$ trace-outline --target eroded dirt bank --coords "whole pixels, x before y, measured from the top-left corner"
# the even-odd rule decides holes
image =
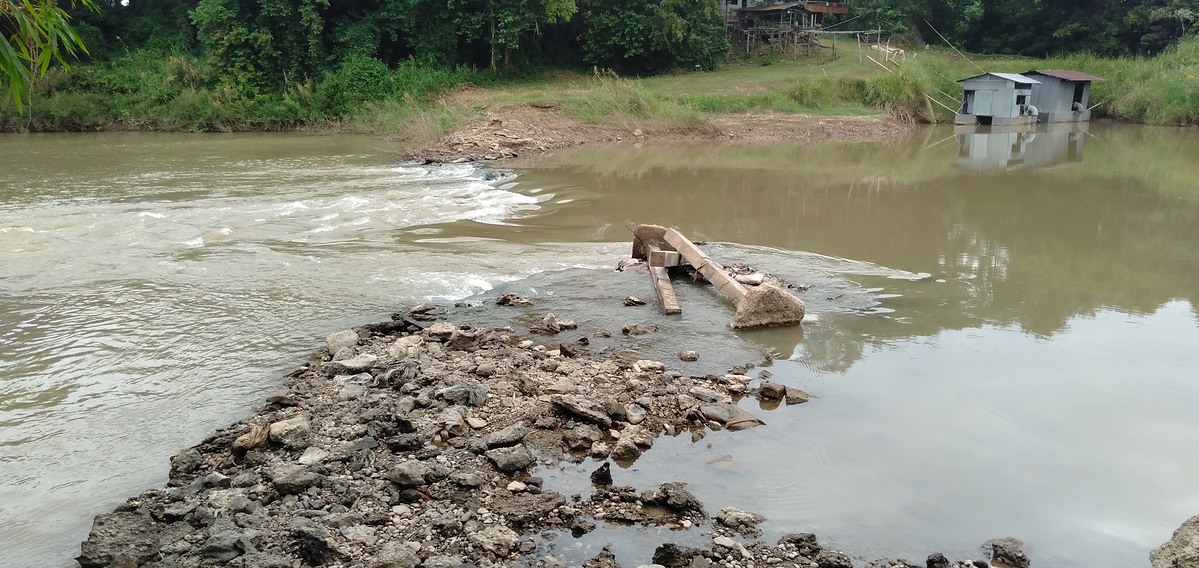
[[[686,127],[648,127],[589,124],[568,116],[555,105],[529,105],[493,106],[486,114],[436,142],[409,144],[401,152],[405,159],[433,162],[462,162],[536,156],[548,152],[597,142],[630,144],[679,140],[719,140],[757,142],[778,142],[832,140],[884,140],[910,131],[915,126],[887,117],[837,117],[785,114],[728,114],[709,117],[703,123]]]
[[[762,516],[734,508],[710,510],[678,479],[647,487],[622,486],[617,464],[628,465],[666,435],[696,440],[755,427],[761,422],[733,402],[749,396],[784,405],[803,404],[808,393],[771,381],[768,373],[743,374],[762,358],[751,351],[717,353],[716,344],[701,352],[672,350],[665,330],[649,322],[610,325],[628,315],[615,307],[609,320],[574,322],[561,309],[557,316],[537,311],[539,300],[496,291],[474,310],[476,325],[462,319],[464,312],[424,306],[393,315],[391,320],[335,333],[251,416],[172,458],[169,485],[146,491],[109,514],[99,515],[77,561],[84,567],[185,566],[285,567],[620,566],[616,556],[603,550],[587,561],[563,561],[555,555],[553,539],[583,535],[608,522],[670,529],[684,544],[667,543],[624,565],[850,568],[855,561],[840,551],[825,548],[814,534],[789,534],[773,542],[760,541]],[[587,462],[593,488],[588,494],[564,494],[534,475],[536,466]],[[870,567],[973,567],[935,554],[917,562],[881,558]],[[1028,566],[1017,542],[997,541],[987,549],[1013,566]],[[629,358],[627,347],[642,345],[655,359]],[[740,356],[745,365],[727,363]]]

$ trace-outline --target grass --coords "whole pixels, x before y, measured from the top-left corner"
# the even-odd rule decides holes
[[[680,131],[703,130],[712,115],[727,113],[804,113],[833,116],[890,115],[913,122],[950,122],[961,91],[956,80],[985,70],[1019,72],[1035,68],[1074,69],[1106,78],[1092,87],[1095,116],[1159,125],[1199,125],[1199,38],[1192,38],[1153,58],[1106,59],[1084,54],[1048,59],[1032,59],[968,54],[969,60],[947,49],[920,49],[902,63],[883,66],[858,55],[855,42],[840,40],[835,59],[825,50],[812,56],[734,56],[717,71],[685,72],[646,78],[624,78],[598,69],[589,74],[556,71],[533,78],[504,79],[467,69],[436,69],[407,63],[393,70],[372,59],[353,60],[317,83],[290,84],[284,93],[248,93],[231,85],[215,85],[211,70],[199,59],[138,51],[101,65],[77,65],[75,75],[52,73],[39,83],[27,117],[0,107],[0,130],[86,130],[119,127],[177,130],[217,130],[321,128],[387,134],[413,142],[436,138],[493,106],[529,104],[550,104],[586,123]],[[465,85],[475,85],[469,92],[443,97]]]

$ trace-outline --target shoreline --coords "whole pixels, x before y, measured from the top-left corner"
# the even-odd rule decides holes
[[[599,143],[630,143],[694,141],[701,140],[758,143],[775,143],[809,141],[883,141],[904,135],[916,127],[915,123],[901,121],[889,116],[830,116],[772,113],[716,114],[706,116],[700,123],[684,125],[656,124],[591,124],[566,115],[556,105],[524,104],[490,107],[484,114],[433,142],[401,142],[401,158],[429,163],[460,163],[534,157],[559,150]]]
[[[685,436],[695,443],[710,435],[735,435],[761,422],[732,403],[748,396],[773,404],[803,404],[808,394],[769,380],[769,374],[744,375],[755,363],[716,369],[707,353],[660,361],[623,359],[605,346],[614,341],[645,342],[659,334],[653,324],[610,329],[551,316],[530,319],[527,299],[492,291],[484,319],[512,321],[508,327],[448,323],[446,313],[429,305],[393,315],[392,320],[334,333],[255,413],[172,457],[168,486],[146,491],[97,519],[78,559],[81,566],[367,566],[621,566],[620,559],[603,549],[586,558],[551,560],[566,549],[554,543],[587,534],[605,523],[667,529],[678,538],[623,566],[762,566],[844,568],[855,565],[845,553],[824,548],[814,534],[787,534],[773,544],[759,540],[761,515],[736,509],[708,510],[680,478],[650,487],[622,486],[619,466],[628,466],[663,436]],[[592,495],[564,495],[535,476],[531,468],[571,463],[592,473]],[[923,562],[880,559],[870,566],[964,568],[974,566],[933,553]],[[1015,540],[994,542],[1015,560],[1023,556]]]

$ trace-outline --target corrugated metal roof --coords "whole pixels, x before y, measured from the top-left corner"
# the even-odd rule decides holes
[[[763,5],[739,9],[738,12],[761,12],[782,11],[802,6],[800,2],[791,2],[793,3],[788,3],[768,5]]]
[[[957,82],[961,82],[986,75],[995,76],[1010,81],[1018,83],[1024,83],[1039,84],[1041,82],[1021,74],[1009,73],[991,72],[965,78],[957,81]]]
[[[1104,81],[1102,78],[1071,70],[1029,70],[1026,74],[1036,73],[1068,81],[1084,82],[1097,81]]]

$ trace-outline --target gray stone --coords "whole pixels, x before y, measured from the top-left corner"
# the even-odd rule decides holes
[[[306,448],[310,443],[312,434],[310,421],[307,415],[299,415],[294,417],[273,423],[270,427],[270,440],[288,447],[297,448]]]
[[[459,328],[448,322],[442,321],[438,321],[429,326],[425,331],[425,334],[430,338],[439,341],[447,341]]]
[[[314,446],[309,446],[298,459],[297,462],[302,465],[311,465],[322,462],[329,457],[329,452],[321,448]]]
[[[535,463],[535,459],[528,449],[522,444],[509,448],[498,448],[485,452],[486,457],[493,462],[497,470],[509,474],[518,472]]]
[[[258,552],[245,554],[242,559],[242,564],[243,568],[291,568],[294,560],[287,556],[278,553]]]
[[[579,396],[567,395],[554,395],[551,399],[554,405],[579,418],[602,425],[610,428],[613,422],[603,407],[594,401]]]
[[[1150,552],[1151,568],[1199,568],[1199,514],[1184,522],[1173,534],[1172,538]]]
[[[382,546],[380,550],[368,564],[369,568],[414,568],[420,565],[421,562],[415,551],[403,543],[395,542],[388,542]]]
[[[352,400],[364,397],[368,390],[365,385],[356,383],[350,383],[341,388],[338,393],[338,398],[341,400]]]
[[[829,550],[823,550],[815,558],[818,568],[853,568],[852,560],[842,552]]]
[[[511,425],[499,431],[493,432],[486,437],[486,444],[488,448],[504,447],[514,445],[522,441],[527,434],[527,430],[524,425],[518,422]]]
[[[372,354],[361,354],[348,359],[336,360],[325,363],[325,373],[330,376],[343,375],[352,375],[370,371],[377,361],[378,357]]]
[[[323,480],[322,476],[309,471],[303,466],[295,464],[289,464],[273,468],[270,472],[271,479],[279,493],[284,495],[302,493],[310,487],[317,485]]]
[[[693,513],[700,516],[705,516],[702,503],[695,495],[684,489],[685,484],[678,482],[664,483],[657,489],[644,492],[641,496],[642,501],[667,508],[682,514]]]
[[[928,556],[926,562],[926,568],[950,568],[950,563],[943,553],[933,553]]]
[[[517,526],[530,525],[548,516],[552,511],[566,504],[565,498],[557,492],[549,491],[539,494],[523,494],[505,498],[499,498],[490,505],[489,509],[495,514],[504,516],[509,522]]]
[[[206,561],[220,564],[224,564],[245,553],[256,551],[248,538],[243,533],[232,530],[216,532],[208,538],[201,551],[203,557]]]
[[[360,542],[368,546],[372,546],[378,541],[377,528],[364,525],[355,525],[340,529],[340,534],[348,541],[355,541]]]
[[[797,388],[788,386],[785,390],[785,398],[788,405],[800,404],[810,400],[810,395],[806,392]]]
[[[416,335],[398,338],[388,349],[388,354],[395,359],[402,359],[417,355],[419,351],[419,347],[423,342],[423,337]]]
[[[355,331],[347,329],[329,334],[325,339],[327,348],[330,353],[334,354],[345,348],[352,348],[358,344],[359,336]]]
[[[794,548],[800,555],[806,558],[814,559],[822,550],[815,535],[811,533],[786,534],[778,540],[778,545],[781,547],[785,546]]]
[[[448,556],[443,555],[439,556],[432,556],[426,559],[423,564],[423,568],[460,568],[464,563],[463,557],[457,556]]]
[[[425,484],[425,476],[429,473],[429,469],[427,465],[417,460],[407,460],[390,469],[386,475],[387,479],[403,487],[417,487]]]
[[[748,512],[731,507],[726,507],[721,509],[717,516],[717,522],[727,527],[733,528],[746,527],[755,527],[766,520],[763,516],[756,513]]]
[[[472,543],[487,551],[500,556],[507,556],[519,539],[519,535],[507,527],[500,525],[491,525],[479,531],[470,534],[469,539]]]
[[[100,515],[95,518],[91,532],[87,540],[81,546],[80,554],[76,559],[83,568],[103,568],[112,563],[118,556],[127,555],[133,557],[140,564],[158,558],[159,536],[153,519],[147,514],[128,512],[116,512],[110,514]]]
[[[786,386],[775,383],[764,381],[761,385],[759,391],[760,394],[763,399],[772,400],[778,400],[784,398],[786,390]]]
[[[694,351],[685,351],[678,353],[678,358],[682,361],[689,362],[693,362],[698,360],[699,356],[698,352]]]
[[[765,424],[747,411],[741,409],[735,405],[727,403],[716,403],[702,406],[701,411],[706,418],[717,423],[730,430],[740,430],[759,425]]]
[[[700,556],[700,550],[693,548],[670,543],[666,543],[657,547],[654,552],[652,558],[652,562],[656,565],[666,568],[681,568],[689,566],[693,559]]]
[[[618,440],[612,449],[612,458],[619,460],[634,460],[641,456],[641,450],[631,438],[626,436]]]
[[[637,403],[633,403],[626,406],[626,411],[627,419],[630,424],[637,425],[644,421],[647,416],[647,409]]]
[[[1028,568],[1031,562],[1022,550],[1023,542],[1014,538],[1008,537],[1006,538],[988,540],[982,547],[992,552],[992,564],[998,568]]]
[[[463,487],[476,487],[481,486],[486,483],[486,480],[481,476],[477,474],[468,472],[459,472],[450,475],[449,480],[450,482]]]

